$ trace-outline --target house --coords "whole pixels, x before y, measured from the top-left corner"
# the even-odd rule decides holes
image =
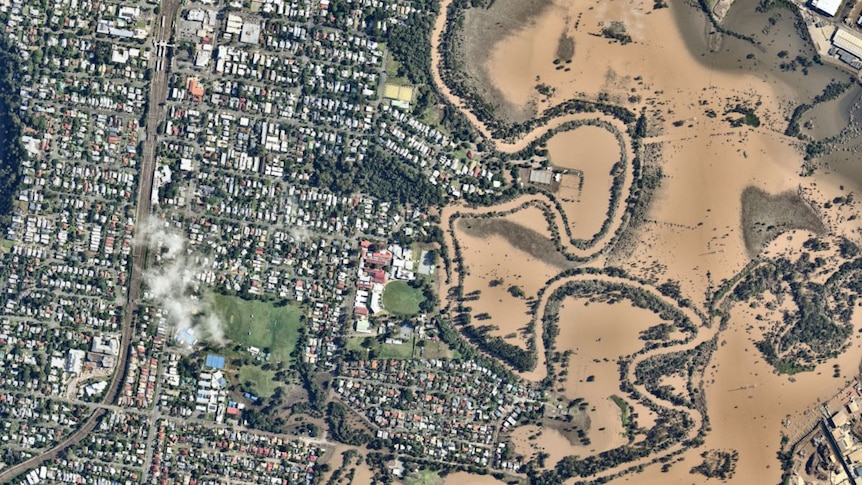
[[[386,272],[382,269],[371,269],[367,271],[367,273],[373,283],[380,284],[386,284],[387,280]]]
[[[65,370],[67,372],[75,375],[80,377],[86,353],[82,350],[76,349],[69,349],[67,356]]]
[[[228,14],[226,24],[225,32],[228,34],[235,35],[240,34],[243,24],[242,18],[237,15],[233,14]]]
[[[241,43],[252,44],[258,44],[260,40],[261,27],[260,23],[244,22],[241,29],[240,40]]]
[[[550,185],[553,179],[554,174],[552,170],[530,170],[529,182],[534,183],[546,185]]]
[[[187,81],[187,88],[191,96],[198,102],[204,96],[205,90],[203,86],[199,81],[198,77],[190,77]]]
[[[835,16],[843,2],[843,0],[812,0],[811,5],[812,7],[829,16]]]

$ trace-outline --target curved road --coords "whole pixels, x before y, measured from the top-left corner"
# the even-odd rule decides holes
[[[169,60],[167,56],[167,49],[157,47],[153,50],[156,54],[149,63],[153,71],[150,86],[148,110],[145,129],[145,138],[139,178],[136,215],[136,224],[139,234],[142,223],[151,213],[151,196],[155,166],[155,151],[157,143],[157,128],[166,113],[162,104],[166,99],[167,93]],[[103,403],[110,404],[115,402],[125,375],[128,357],[128,351],[134,331],[133,319],[141,292],[141,271],[146,264],[147,250],[146,245],[138,244],[133,249],[128,293],[123,313],[123,326],[117,365]],[[75,445],[93,431],[101,418],[107,412],[103,407],[94,411],[77,431],[52,448],[30,459],[6,469],[0,472],[0,483],[6,483],[49,460],[56,458],[58,454]],[[173,25],[181,0],[161,0],[161,14],[155,17],[152,25],[154,32],[153,38],[155,43],[170,42]]]

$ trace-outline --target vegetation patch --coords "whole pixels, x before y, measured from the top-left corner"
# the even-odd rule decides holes
[[[412,475],[404,479],[404,482],[408,485],[439,485],[443,483],[443,480],[436,471],[425,469],[419,469]]]
[[[413,358],[414,350],[414,343],[412,338],[400,344],[385,343],[376,337],[354,337],[347,340],[347,347],[348,352],[355,351],[351,354],[359,360],[389,359],[404,360]]]
[[[21,177],[20,162],[26,158],[26,153],[21,142],[22,123],[19,117],[19,107],[21,103],[18,86],[21,79],[21,60],[17,52],[17,48],[9,42],[8,37],[4,37],[0,42],[0,217],[4,218],[11,210]]]
[[[330,401],[327,408],[326,419],[329,430],[329,435],[333,440],[353,446],[361,446],[371,440],[371,436],[363,430],[351,427],[349,421],[349,416],[350,410],[338,402]]]
[[[492,236],[501,236],[515,248],[527,253],[531,256],[548,264],[564,268],[571,265],[565,256],[558,251],[554,243],[545,236],[533,230],[511,221],[499,217],[489,218],[463,217],[457,221],[457,229],[471,236],[485,238]]]
[[[385,310],[392,314],[400,316],[411,316],[420,313],[420,305],[424,300],[424,296],[421,289],[412,287],[408,283],[401,281],[392,281],[385,286],[382,295],[382,303]]]
[[[692,383],[694,377],[703,371],[716,348],[716,341],[712,339],[700,344],[692,350],[666,353],[647,358],[637,364],[635,371],[635,384],[644,386],[652,395],[676,405],[693,408],[698,404],[699,395]],[[661,384],[662,377],[681,377],[686,385],[686,389],[675,389],[671,386]]]
[[[245,300],[235,296],[215,295],[215,312],[225,324],[225,336],[237,344],[256,347],[270,353],[272,362],[288,362],[297,344],[301,322],[301,309],[295,304],[279,306],[270,302],[255,300]]]
[[[731,301],[775,308],[777,300],[789,298],[793,305],[781,311],[781,317],[767,327],[763,339],[755,344],[767,360],[778,372],[791,374],[809,369],[844,350],[852,330],[852,314],[862,290],[862,259],[855,256],[856,252],[842,250],[842,254],[855,257],[836,268],[836,264],[818,256],[813,259],[806,251],[795,261],[783,258],[765,262],[751,270],[734,288],[729,297]],[[824,283],[812,282],[812,275],[824,273],[829,275]],[[806,242],[805,247],[810,248],[816,245]],[[767,292],[776,300],[766,299]]]
[[[592,476],[614,467],[656,454],[679,442],[694,444],[694,440],[684,441],[694,424],[689,413],[659,404],[640,392],[629,379],[629,370],[633,360],[638,356],[660,347],[664,347],[689,341],[696,333],[695,324],[678,308],[679,302],[669,302],[644,288],[622,283],[599,280],[574,280],[558,288],[549,296],[545,311],[542,317],[549,378],[554,379],[559,375],[553,362],[565,359],[565,355],[555,350],[555,341],[559,331],[559,313],[560,305],[564,299],[571,296],[612,302],[622,299],[628,299],[634,306],[652,310],[663,320],[673,321],[676,328],[689,334],[684,340],[645,342],[644,348],[631,355],[619,359],[620,390],[626,395],[615,396],[614,402],[622,409],[631,402],[635,402],[656,414],[657,418],[655,426],[646,432],[643,439],[635,439],[633,416],[625,415],[629,440],[628,444],[588,457],[568,456],[559,461],[553,468],[540,473],[535,462],[527,464],[531,483],[562,483],[571,478]],[[675,369],[656,369],[656,380],[663,375],[672,373]],[[567,277],[579,274],[575,269],[560,276]],[[702,374],[702,367],[691,371]]]
[[[700,465],[696,466],[691,469],[692,474],[700,474],[708,478],[717,478],[721,480],[727,480],[733,477],[738,459],[738,452],[735,450],[708,450],[701,454],[703,461]]]
[[[821,220],[808,203],[798,194],[791,192],[787,192],[773,196],[758,188],[750,186],[743,191],[741,199],[742,204],[741,220],[744,242],[749,256],[753,258],[767,245],[779,235],[787,231],[799,229],[807,230],[819,235],[824,233],[826,229]]]
[[[238,379],[243,388],[246,388],[254,394],[260,397],[267,398],[273,395],[278,384],[275,381],[275,371],[267,371],[258,366],[252,365],[245,365],[240,368],[238,375]]]
[[[632,42],[632,37],[628,34],[625,26],[622,22],[616,21],[611,21],[602,28],[601,33],[603,37],[617,41],[624,45]]]
[[[556,52],[556,58],[564,62],[570,61],[574,57],[575,44],[574,39],[562,32],[558,41]]]
[[[630,410],[629,406],[624,399],[616,395],[612,395],[610,398],[619,408],[621,412],[621,423],[624,429],[628,427],[629,421],[629,414]]]

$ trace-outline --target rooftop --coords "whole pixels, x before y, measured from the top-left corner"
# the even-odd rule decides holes
[[[831,16],[835,16],[844,0],[811,0],[811,6],[816,9],[827,15]]]
[[[218,355],[208,354],[205,360],[205,366],[209,368],[219,369],[223,369],[225,364],[225,357]]]
[[[841,28],[837,28],[832,38],[832,43],[837,47],[844,50],[857,57],[862,58],[862,37],[855,33],[849,30]]]

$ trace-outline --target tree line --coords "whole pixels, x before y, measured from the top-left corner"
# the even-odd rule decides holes
[[[22,80],[21,59],[16,46],[14,46],[7,35],[0,39],[0,221],[7,223],[22,177],[21,164],[26,158],[26,151],[21,141],[24,123],[20,117],[21,98],[19,92],[19,87]]]

